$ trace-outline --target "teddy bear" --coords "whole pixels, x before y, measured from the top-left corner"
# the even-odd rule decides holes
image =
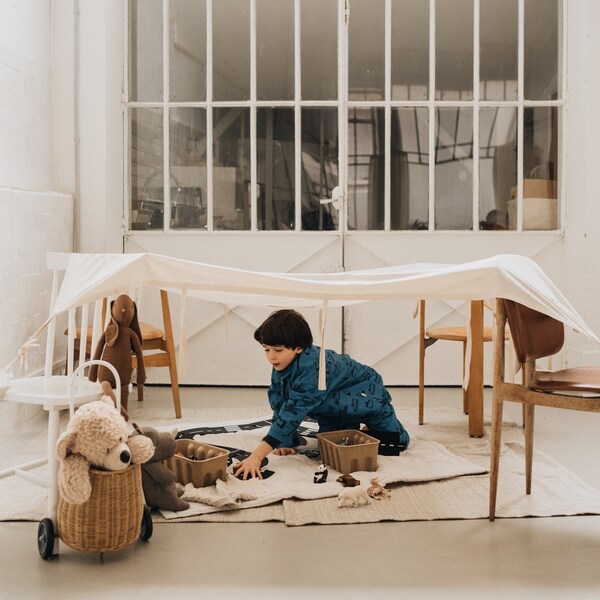
[[[165,432],[160,432],[149,426],[140,427],[134,424],[135,431],[141,437],[151,440],[154,449],[154,453],[151,459],[142,465],[142,485],[146,504],[151,507],[175,512],[189,509],[189,503],[180,498],[184,491],[183,486],[175,482],[175,475],[163,462],[172,457],[176,451],[176,442],[173,433]]]
[[[124,417],[119,413],[110,397],[104,396],[100,399],[80,406],[71,418],[65,431],[59,436],[56,446],[56,455],[59,461],[58,480],[59,492],[65,501],[75,504],[82,504],[89,499],[92,489],[89,472],[90,468],[109,470],[123,470],[133,463],[141,464],[150,459],[154,453],[154,447],[151,440],[138,436],[130,436],[129,429]]]
[[[97,360],[101,358],[115,367],[120,377],[121,391],[121,411],[125,419],[128,420],[128,399],[132,373],[132,351],[137,359],[137,385],[143,385],[146,380],[146,375],[142,350],[142,335],[137,316],[137,308],[135,302],[126,294],[120,294],[110,305],[111,318],[96,347],[93,359]],[[88,380],[101,382],[103,393],[111,397],[116,405],[116,400],[113,390],[116,386],[115,378],[110,369],[102,365],[94,364],[89,369]]]

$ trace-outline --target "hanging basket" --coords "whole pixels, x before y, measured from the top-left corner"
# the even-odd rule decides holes
[[[72,504],[59,497],[57,516],[59,538],[71,548],[87,552],[108,552],[121,549],[131,544],[140,537],[144,512],[144,501],[141,478],[141,469],[139,464],[135,464],[122,471],[102,471],[90,468],[90,476],[92,487],[90,498],[84,504]]]

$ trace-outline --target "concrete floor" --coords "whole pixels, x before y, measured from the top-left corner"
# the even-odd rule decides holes
[[[446,599],[497,598],[600,598],[600,516],[542,518],[458,521],[383,523],[354,525],[287,527],[281,523],[241,524],[185,523],[177,524],[156,524],[152,539],[104,556],[84,554],[62,545],[59,557],[47,562],[40,558],[36,544],[37,523],[0,522],[0,598],[38,599],[43,598],[137,599],[172,598],[305,599],[442,598]],[[548,453],[593,485],[600,488],[598,415],[538,408],[536,415],[536,448]],[[204,389],[202,396],[229,406],[267,405],[265,389]],[[433,389],[427,391],[427,406],[461,405],[460,389]],[[154,387],[146,391],[147,406],[170,406],[170,389]],[[416,403],[415,389],[391,388],[395,403]],[[519,418],[520,406],[509,406],[507,412],[514,418]],[[193,392],[197,400],[197,390],[183,389],[183,405]],[[491,403],[487,389],[486,408]]]

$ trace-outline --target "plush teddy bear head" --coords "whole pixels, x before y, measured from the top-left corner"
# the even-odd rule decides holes
[[[104,396],[101,400],[85,404],[78,409],[70,420],[66,430],[58,439],[56,447],[56,454],[59,461],[59,471],[58,478],[59,490],[63,498],[69,502],[79,504],[86,502],[92,492],[89,474],[90,467],[109,470],[123,470],[131,463],[143,463],[150,459],[154,452],[154,447],[150,440],[141,436],[130,437],[127,424],[109,397]]]
[[[149,463],[159,461],[161,462],[170,458],[176,453],[176,447],[175,432],[160,432],[154,428],[145,426],[141,428],[134,424],[133,425],[137,433],[150,439],[154,447],[154,454],[147,462]]]

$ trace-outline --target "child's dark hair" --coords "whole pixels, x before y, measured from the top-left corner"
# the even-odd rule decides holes
[[[282,345],[287,348],[292,349],[299,347],[304,349],[312,345],[313,341],[312,333],[308,324],[302,315],[296,311],[291,309],[282,309],[271,314],[256,330],[254,334],[255,340],[262,344],[270,346]]]

